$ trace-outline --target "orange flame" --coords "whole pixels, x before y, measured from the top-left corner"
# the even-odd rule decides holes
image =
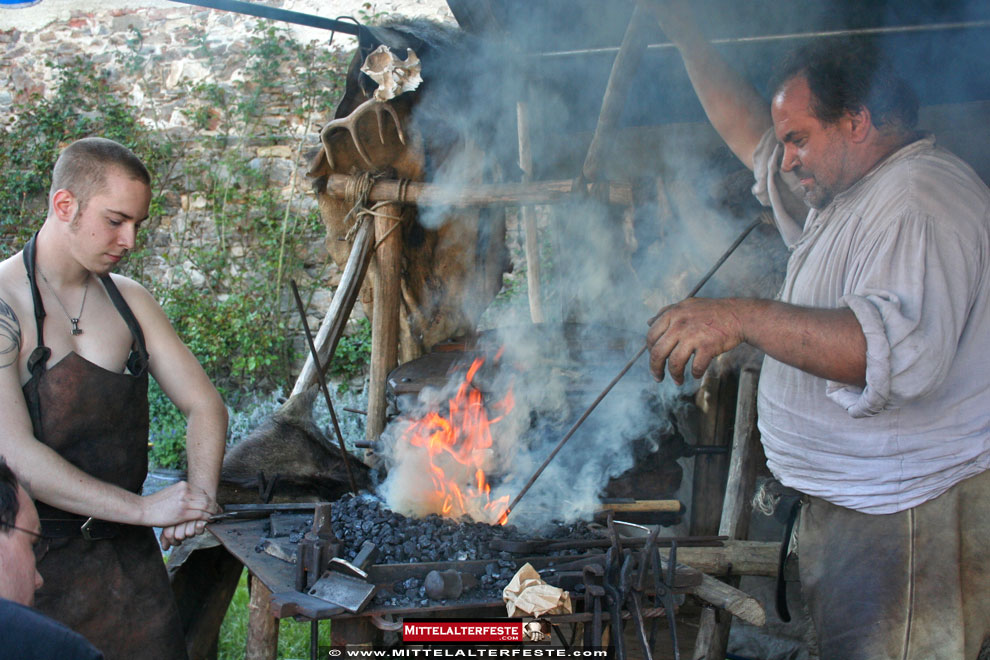
[[[490,494],[491,488],[483,468],[492,446],[491,427],[501,421],[514,405],[511,389],[505,397],[490,407],[499,415],[490,420],[482,399],[482,393],[471,383],[484,362],[484,358],[476,358],[469,369],[455,396],[448,401],[448,413],[446,417],[436,412],[431,412],[410,424],[403,433],[402,441],[427,450],[429,470],[434,487],[430,509],[447,517],[457,518],[467,515],[475,519],[494,520],[504,525],[509,497],[504,496],[492,501]]]

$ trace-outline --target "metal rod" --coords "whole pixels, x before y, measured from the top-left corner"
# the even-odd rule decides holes
[[[820,38],[829,38],[851,36],[867,36],[893,34],[971,29],[990,29],[990,20],[938,23],[923,25],[897,26],[791,33],[772,35],[711,39],[710,43],[717,45],[734,44],[746,44]],[[608,55],[618,53],[619,46],[534,53],[527,54],[531,57],[540,57],[549,58],[594,55]],[[646,46],[651,51],[677,48],[671,42],[662,42]]]
[[[500,521],[506,520],[521,499],[526,494],[548,465],[586,419],[618,382],[631,368],[636,362],[652,346],[645,344],[625,365],[590,405],[562,438],[524,486],[502,515]],[[759,218],[748,225],[722,255],[714,265],[688,293],[686,298],[693,298],[744,240],[756,227],[764,222],[764,213]]]
[[[295,24],[323,29],[357,36],[362,28],[359,24],[321,17],[309,14],[237,0],[172,0],[172,1],[186,4],[233,12]]]
[[[311,354],[316,366],[317,379],[325,399],[336,435],[352,493],[356,495],[358,491],[350,466],[349,457],[330,396],[322,369],[320,367],[320,360],[309,328],[304,306],[295,281],[291,279],[289,284],[294,297]]]

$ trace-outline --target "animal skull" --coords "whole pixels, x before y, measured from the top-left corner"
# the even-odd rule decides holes
[[[395,56],[386,45],[382,45],[368,55],[360,69],[379,85],[374,94],[374,98],[380,101],[387,101],[407,91],[415,90],[422,81],[420,60],[413,50],[407,48],[406,60],[402,60]]]

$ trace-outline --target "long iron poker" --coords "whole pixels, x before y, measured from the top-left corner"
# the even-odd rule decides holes
[[[357,495],[358,491],[351,469],[349,457],[330,396],[321,365],[321,361],[315,346],[308,323],[303,303],[294,280],[290,280],[290,285],[301,319],[312,358],[316,367],[317,378],[327,405],[335,432],[348,478],[352,493]]]
[[[504,522],[553,459],[581,425],[618,382],[644,353],[652,347],[648,344],[644,344],[602,391],[561,439],[556,446],[523,487],[519,493],[500,517],[499,522]],[[684,299],[693,298],[739,246],[748,235],[759,225],[766,221],[764,211],[759,218],[748,225],[709,270],[691,290]]]

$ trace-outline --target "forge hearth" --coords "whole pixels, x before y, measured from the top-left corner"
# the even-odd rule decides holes
[[[397,566],[391,570],[399,578],[376,593],[372,607],[436,607],[446,603],[427,597],[423,576],[413,567],[404,573],[397,565],[483,565],[476,584],[464,590],[465,598],[485,601],[500,600],[502,590],[520,566],[523,554],[499,548],[527,549],[526,555],[553,557],[577,556],[588,550],[581,547],[562,547],[574,542],[602,540],[601,532],[588,524],[553,525],[538,531],[541,541],[549,541],[549,547],[532,546],[532,537],[513,525],[494,526],[468,521],[458,521],[432,514],[420,519],[410,518],[389,510],[377,497],[366,494],[355,496],[347,495],[331,505],[331,529],[340,545],[338,555],[347,559],[355,556],[364,542],[374,543],[378,550],[377,564]],[[283,559],[293,558],[304,536],[312,527],[312,519],[303,515],[275,514],[265,530],[254,552],[273,554],[267,549],[275,545]]]

